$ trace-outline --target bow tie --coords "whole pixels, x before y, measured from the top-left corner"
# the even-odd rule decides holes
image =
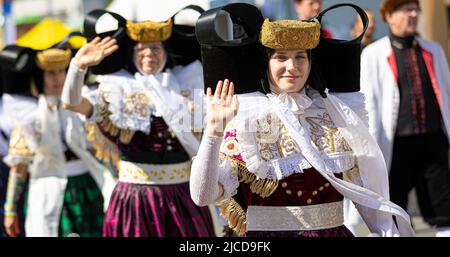
[[[306,109],[307,109],[311,106],[312,102],[312,101],[306,94],[302,93],[282,93],[277,96],[277,97],[282,103],[286,104],[286,105],[295,115],[299,115],[304,114]]]

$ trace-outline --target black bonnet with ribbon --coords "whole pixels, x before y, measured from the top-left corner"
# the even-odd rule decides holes
[[[83,31],[83,35],[90,41],[97,37],[104,38],[109,36],[116,39],[119,49],[115,52],[103,60],[98,65],[90,67],[91,73],[99,75],[113,73],[128,65],[130,52],[129,50],[132,43],[131,39],[128,37],[126,29],[126,19],[119,14],[100,9],[96,9],[87,14],[84,20]]]
[[[84,36],[90,41],[97,37],[104,38],[108,36],[115,38],[119,47],[117,51],[107,57],[97,65],[90,68],[93,74],[101,75],[113,73],[125,67],[131,63],[130,59],[133,54],[132,49],[136,41],[132,40],[127,31],[127,20],[119,14],[99,9],[88,13],[84,21]],[[163,42],[169,55],[176,65],[186,65],[196,60],[200,60],[200,47],[195,37],[195,27],[193,26],[178,24],[173,24],[170,38]],[[183,10],[190,9],[201,13],[204,11],[201,7],[194,5],[190,5],[185,7],[173,15],[171,19],[174,19],[177,14]]]
[[[195,30],[195,26],[188,25],[184,24],[177,24],[175,21],[176,16],[181,12],[185,10],[193,10],[201,14],[205,11],[199,6],[195,5],[188,5],[177,12],[171,17],[174,22],[172,30],[172,34],[168,40],[164,42],[164,44],[167,50],[169,55],[172,59],[176,65],[186,65],[196,60],[201,60],[201,53],[200,46],[196,38]]]
[[[34,68],[35,64],[35,60],[36,52],[32,49],[27,47],[23,47],[16,45],[7,45],[0,53],[0,61],[1,77],[2,91],[6,93],[22,95],[31,95],[31,87],[32,72]]]
[[[325,38],[322,32],[319,44],[316,48],[312,50],[312,59],[313,65],[320,74],[321,80],[326,88],[328,88],[330,92],[356,92],[360,90],[360,65],[361,43],[363,37],[368,27],[368,18],[364,10],[356,5],[347,3],[334,5],[322,11],[316,18],[320,21],[327,12],[331,10],[346,6],[355,9],[362,19],[364,28],[362,34],[355,38],[350,40],[344,40]],[[323,92],[324,88],[316,88],[319,92]]]
[[[259,35],[264,19],[258,8],[252,5],[243,3],[235,3],[205,11],[199,18],[196,25],[196,36],[201,48],[205,88],[210,87],[214,90],[218,81],[228,79],[234,82],[235,86],[235,92],[239,94],[253,92],[258,89],[262,90],[261,81],[265,76],[267,64],[267,58],[264,47],[259,43]]]
[[[72,56],[78,50],[69,42],[73,37],[82,36],[80,32],[71,32],[61,41],[49,46],[45,49],[33,49],[27,46],[11,45],[6,46],[0,53],[1,85],[3,92],[12,94],[25,95],[31,95],[31,88],[30,86],[33,80],[38,94],[43,92],[43,71],[50,71],[54,70],[67,69]]]
[[[242,3],[236,3],[206,11],[200,16],[196,26],[196,35],[201,47],[202,59],[204,70],[205,89],[210,86],[213,90],[219,80],[229,79],[235,83],[235,92],[239,94],[259,91],[263,91],[262,84],[266,76],[268,58],[264,47],[259,40],[259,35],[264,19],[259,10],[253,5]],[[331,92],[356,92],[360,90],[360,64],[361,42],[368,25],[368,19],[365,11],[356,5],[344,3],[331,6],[323,11],[316,17],[320,22],[328,11],[346,6],[354,8],[361,17],[364,27],[363,33],[356,38],[349,40],[343,40],[326,38],[322,32],[320,36],[320,41],[317,47],[311,50],[312,60],[312,69],[309,80],[321,81],[312,86],[324,96],[325,87]]]

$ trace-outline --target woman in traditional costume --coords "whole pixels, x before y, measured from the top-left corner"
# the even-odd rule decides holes
[[[232,80],[219,81],[213,93],[211,88],[207,88],[207,125],[198,154],[193,162],[191,177],[191,194],[195,203],[201,206],[216,202],[221,206],[223,215],[238,234],[251,237],[272,236],[316,237],[350,237],[354,235],[343,224],[343,198],[348,198],[355,203],[371,232],[384,236],[410,236],[414,235],[407,213],[400,207],[389,201],[387,174],[380,150],[367,129],[367,113],[365,109],[363,96],[359,92],[341,93],[330,93],[321,80],[314,57],[320,55],[313,52],[320,42],[320,22],[316,19],[308,21],[263,21],[261,17],[256,23],[260,25],[259,41],[267,53],[262,82],[251,85],[239,84],[235,86]],[[248,20],[233,8],[227,6],[204,13],[197,24],[197,33],[200,43],[205,42],[202,34],[218,35],[232,43],[258,39]],[[227,56],[224,50],[215,55],[211,50],[205,53],[204,58],[215,58],[219,75],[223,64],[217,58]],[[234,95],[235,90],[246,93]],[[228,28],[229,30],[221,31],[216,28]],[[392,217],[396,217],[398,228]]]
[[[31,95],[32,63],[33,50],[29,48],[15,45],[7,45],[0,53],[1,86],[3,93],[0,102],[0,167],[1,165],[0,176],[1,180],[0,185],[0,208],[1,212],[0,216],[1,226],[0,236],[8,236],[6,225],[13,227],[17,226],[16,233],[12,236],[24,236],[24,208],[25,197],[24,193],[17,195],[17,205],[14,213],[8,212],[4,213],[4,204],[6,200],[7,189],[10,169],[7,164],[3,162],[3,158],[8,154],[8,144],[11,133],[15,126],[21,123],[28,123],[32,117],[31,113],[36,109],[37,105],[36,98]],[[14,223],[4,224],[4,214],[14,217]],[[19,63],[18,56],[22,57]],[[27,184],[24,184],[25,189]]]
[[[64,87],[63,100],[67,108],[85,115],[94,122],[89,135],[97,149],[97,156],[107,162],[112,162],[118,171],[119,182],[114,189],[104,221],[103,234],[108,237],[137,236],[157,237],[174,236],[194,236],[199,237],[214,236],[214,231],[208,207],[197,207],[189,196],[189,178],[191,163],[191,156],[195,155],[200,142],[192,132],[191,124],[193,101],[196,93],[202,100],[202,68],[199,60],[185,66],[175,66],[167,47],[172,35],[173,27],[172,18],[164,22],[138,22],[126,21],[116,13],[104,12],[90,13],[98,23],[95,28],[102,27],[102,22],[116,19],[118,26],[93,39],[76,54],[70,65],[68,78]],[[100,87],[93,93],[82,96],[83,78],[89,66],[106,75],[96,77]],[[110,60],[119,70],[115,71],[103,63]],[[127,31],[120,36],[120,31]],[[195,92],[195,87],[201,88]]]
[[[99,187],[105,180],[106,169],[99,165],[95,158],[90,153],[87,147],[86,134],[81,120],[77,115],[62,108],[60,97],[66,75],[66,70],[72,56],[72,49],[52,47],[44,50],[36,51],[33,72],[34,92],[39,93],[37,108],[26,115],[30,117],[27,122],[23,121],[14,128],[11,135],[8,154],[4,160],[11,168],[5,207],[5,225],[9,228],[8,235],[16,235],[16,208],[18,197],[22,193],[26,180],[29,175],[29,188],[27,194],[27,209],[25,225],[26,236],[68,236],[72,235],[85,236],[100,236],[103,222],[103,199],[102,192]]]

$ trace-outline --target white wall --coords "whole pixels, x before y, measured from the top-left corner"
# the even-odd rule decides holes
[[[18,19],[29,16],[33,16],[66,15],[79,15],[82,11],[82,0],[14,0],[12,7],[12,12],[15,18]]]

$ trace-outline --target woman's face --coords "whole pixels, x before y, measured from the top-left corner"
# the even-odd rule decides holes
[[[65,69],[61,69],[59,70],[45,71],[43,72],[44,92],[45,95],[49,95],[57,97],[60,97],[64,84],[64,83],[66,76],[66,71]]]
[[[310,68],[310,64],[307,52],[304,50],[276,50],[269,59],[269,73],[271,85],[271,90],[276,93],[292,93],[301,91],[305,84],[309,75]]]
[[[138,43],[135,47],[134,56],[136,63],[141,70],[148,74],[152,74],[156,73],[163,64],[165,57],[165,51],[162,42],[152,42],[150,43]]]

